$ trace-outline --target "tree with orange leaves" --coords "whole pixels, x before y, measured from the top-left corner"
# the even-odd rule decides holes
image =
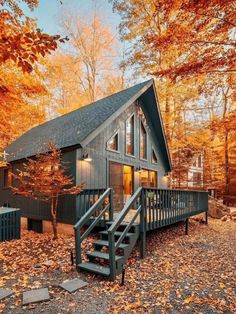
[[[149,72],[157,76],[167,76],[173,79],[182,78],[199,74],[205,74],[215,72],[231,73],[236,71],[236,43],[234,30],[236,26],[235,0],[211,0],[207,1],[203,0],[173,0],[169,1],[157,0],[135,1],[117,0],[113,0],[114,9],[120,13],[122,17],[122,22],[120,26],[121,32],[123,39],[136,41],[130,57],[130,62],[138,63],[146,63],[149,68]],[[155,60],[163,58],[163,53],[167,59],[172,55],[175,58],[170,62],[162,62],[161,66],[154,68]]]
[[[64,42],[66,38],[61,38],[60,35],[51,36],[45,33],[42,33],[36,26],[35,22],[25,16],[22,10],[16,0],[4,0],[0,2],[0,8],[3,7],[0,11],[0,64],[4,63],[9,60],[13,61],[25,72],[32,72],[34,63],[38,61],[39,58],[55,50],[58,46],[59,42]],[[22,0],[32,11],[38,4],[38,0]]]
[[[61,195],[72,194],[76,195],[80,193],[83,187],[83,183],[77,186],[73,186],[73,178],[65,173],[66,170],[61,161],[61,153],[54,144],[50,143],[47,152],[37,155],[35,159],[28,159],[27,164],[25,164],[23,170],[18,170],[18,174],[11,173],[16,181],[18,181],[18,187],[12,187],[13,193],[19,195],[45,201],[50,203],[54,239],[57,239],[57,215],[58,199]]]

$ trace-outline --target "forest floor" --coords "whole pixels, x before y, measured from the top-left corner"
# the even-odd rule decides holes
[[[114,283],[86,273],[79,273],[80,278],[88,282],[88,286],[72,294],[61,289],[57,286],[67,279],[74,279],[78,274],[70,264],[70,251],[74,245],[73,238],[68,236],[62,236],[56,241],[51,240],[51,234],[37,234],[32,232],[24,231],[21,240],[0,243],[0,287],[13,289],[16,293],[11,297],[3,300],[0,304],[0,312],[7,313],[102,313],[205,313],[236,313],[236,256],[235,252],[236,244],[236,223],[232,221],[224,222],[210,218],[208,226],[191,219],[189,226],[189,236],[184,235],[184,227],[183,223],[149,233],[147,237],[147,256],[143,261],[139,257],[139,247],[138,244],[127,264],[124,286],[120,286],[120,275]],[[40,287],[49,287],[50,301],[26,306],[22,306],[22,292]],[[90,250],[93,238],[89,238],[84,245],[84,251]]]

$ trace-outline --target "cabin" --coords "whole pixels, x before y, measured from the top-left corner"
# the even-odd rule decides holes
[[[40,232],[48,231],[50,227],[50,212],[49,207],[46,203],[18,196],[13,195],[9,187],[14,184],[10,175],[10,171],[14,172],[22,168],[25,159],[45,151],[46,144],[53,141],[62,153],[62,159],[66,164],[68,174],[73,176],[75,184],[85,182],[85,189],[77,196],[68,195],[60,198],[58,208],[59,232],[73,231],[75,235],[75,247],[76,265],[78,269],[90,271],[113,279],[120,273],[136,242],[140,238],[141,248],[141,257],[145,255],[146,232],[183,220],[188,221],[188,217],[203,212],[207,212],[207,193],[199,191],[168,190],[168,175],[171,170],[171,163],[155,87],[153,80],[149,80],[129,88],[35,127],[20,137],[5,149],[9,166],[0,170],[0,205],[7,205],[21,209],[22,223],[27,225],[28,229]],[[81,254],[81,243],[97,225],[104,229],[100,233],[101,239],[94,242],[94,251],[87,253],[87,261],[82,261]],[[99,264],[100,260],[105,261],[106,267]]]

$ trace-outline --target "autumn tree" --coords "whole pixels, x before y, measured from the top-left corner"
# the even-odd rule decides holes
[[[108,25],[106,25],[100,16],[95,10],[91,19],[88,22],[84,17],[78,16],[69,11],[63,14],[61,24],[64,34],[70,38],[68,44],[69,50],[73,56],[74,65],[80,69],[76,74],[77,76],[76,81],[78,81],[81,90],[87,99],[87,103],[93,102],[104,95],[104,86],[106,86],[106,79],[109,77],[117,77],[119,72],[117,68],[114,60],[116,60],[118,55],[118,49],[116,39]]]
[[[19,67],[25,72],[32,72],[34,63],[38,60],[40,56],[44,56],[57,48],[59,42],[63,42],[66,40],[58,35],[52,36],[41,32],[37,27],[35,22],[31,19],[25,16],[23,11],[16,0],[3,0],[0,4],[0,64],[4,63],[9,60],[14,61],[18,67]],[[38,5],[39,1],[37,0],[22,0],[32,11]]]
[[[234,29],[236,25],[235,0],[208,0],[210,1],[200,0],[195,1],[187,0],[176,0],[168,1],[156,0],[138,1],[113,0],[114,9],[120,13],[122,17],[121,28],[123,38],[129,40],[135,40],[134,50],[130,58],[137,62],[147,61],[150,66],[153,62],[153,56],[160,58],[167,50],[179,52],[177,58],[173,64],[167,63],[155,71],[155,75],[168,75],[174,78],[212,72],[228,72],[235,71],[236,59]]]
[[[9,61],[4,64],[0,65],[0,80],[2,84],[0,87],[0,114],[1,118],[0,129],[0,149],[2,149],[23,133],[34,126],[39,124],[45,121],[45,109],[46,105],[43,98],[49,96],[46,88],[42,81],[42,76],[39,71],[35,70],[34,75],[28,73],[24,73],[10,61]]]
[[[75,195],[79,194],[83,187],[83,185],[73,186],[73,178],[66,174],[66,170],[61,159],[61,153],[59,149],[57,149],[55,145],[51,143],[48,147],[48,152],[37,155],[34,159],[28,159],[23,170],[18,170],[17,174],[12,174],[14,178],[18,183],[18,187],[12,187],[13,193],[19,195],[26,197],[33,198],[37,200],[45,201],[50,203],[52,224],[54,239],[57,239],[57,216],[58,198],[62,195],[70,194],[71,195]]]
[[[4,0],[0,2],[0,114],[1,118],[0,131],[0,149],[7,145],[18,136],[33,126],[45,121],[45,112],[42,99],[48,94],[40,76],[38,64],[44,56],[50,53],[56,49],[59,42],[64,42],[64,39],[57,35],[53,36],[43,33],[38,29],[35,21],[25,16],[17,0]],[[22,0],[32,11],[38,4],[38,0]],[[33,69],[34,67],[34,75],[30,75]]]

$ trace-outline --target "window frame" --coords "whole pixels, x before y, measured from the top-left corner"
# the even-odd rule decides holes
[[[120,139],[119,128],[108,140],[106,143],[106,149],[109,151],[117,153],[120,153]],[[115,136],[119,137],[117,139],[117,148],[119,149],[115,150],[108,147],[108,143],[111,139],[115,137]]]
[[[139,135],[139,156],[140,160],[142,160],[147,161],[148,157],[148,133],[142,120],[140,120]],[[141,133],[142,127],[145,132],[146,136],[145,151],[145,157],[141,157]]]
[[[135,135],[136,137],[135,128],[135,115],[133,112],[125,121],[125,155],[130,156],[128,157],[136,158],[135,155]],[[133,118],[133,154],[129,154],[127,151],[127,122],[131,119]]]

